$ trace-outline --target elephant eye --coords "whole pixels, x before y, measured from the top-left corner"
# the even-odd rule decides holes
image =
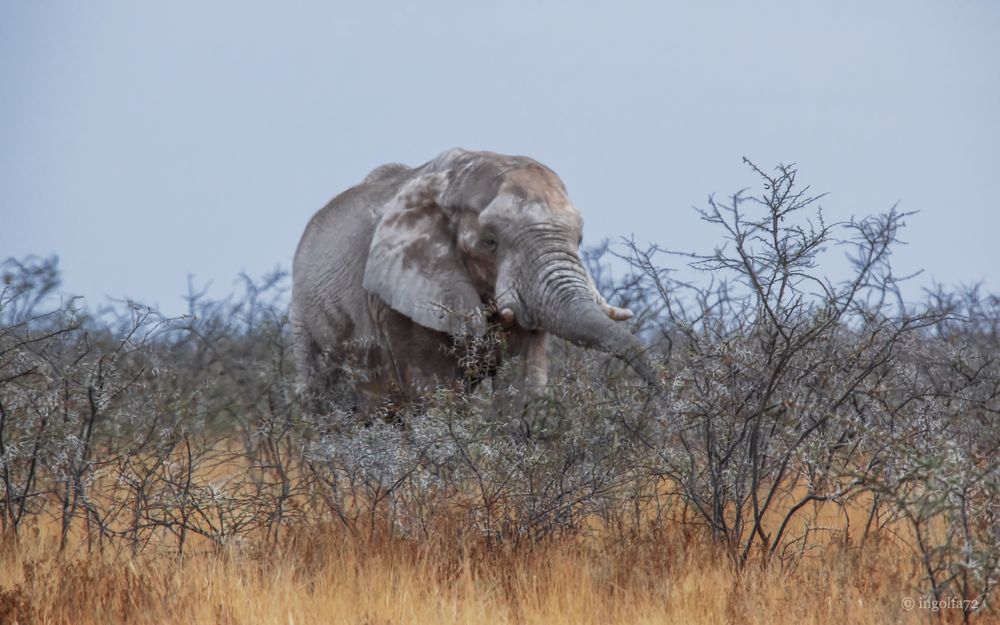
[[[497,251],[496,250],[498,246],[498,242],[495,237],[487,236],[480,239],[480,246],[485,250],[489,252]]]

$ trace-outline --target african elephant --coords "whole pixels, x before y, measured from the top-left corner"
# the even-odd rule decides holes
[[[302,387],[320,395],[335,381],[350,351],[366,371],[365,395],[383,396],[399,391],[414,398],[421,390],[462,377],[463,369],[452,347],[454,335],[481,336],[491,328],[502,327],[507,353],[524,358],[526,385],[540,387],[547,382],[546,334],[550,333],[586,347],[611,353],[628,363],[648,382],[655,385],[655,375],[642,355],[642,345],[619,321],[632,317],[630,310],[610,306],[598,291],[578,254],[583,222],[559,177],[550,169],[530,158],[452,149],[416,168],[393,164],[379,166],[358,185],[342,192],[312,217],[296,250],[293,267],[292,316],[295,358]]]

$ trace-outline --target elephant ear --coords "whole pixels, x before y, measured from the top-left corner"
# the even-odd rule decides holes
[[[456,249],[450,221],[439,200],[447,182],[447,172],[422,175],[407,183],[385,207],[377,223],[369,251],[363,282],[365,289],[376,294],[392,308],[425,327],[452,334],[485,333],[485,327],[480,296],[465,269]]]

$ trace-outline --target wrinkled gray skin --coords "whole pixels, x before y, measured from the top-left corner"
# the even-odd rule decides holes
[[[298,246],[293,265],[292,318],[300,386],[319,397],[333,385],[350,353],[366,370],[365,395],[384,396],[398,392],[413,398],[426,389],[461,378],[464,370],[449,349],[456,333],[484,334],[491,321],[503,324],[508,354],[523,357],[527,386],[542,387],[547,379],[546,334],[551,333],[579,345],[614,354],[635,368],[652,385],[656,377],[641,356],[642,346],[619,321],[631,317],[631,311],[610,306],[599,293],[578,255],[583,222],[556,173],[530,158],[454,149],[415,169],[397,163],[378,167],[360,184],[337,196],[311,219]]]

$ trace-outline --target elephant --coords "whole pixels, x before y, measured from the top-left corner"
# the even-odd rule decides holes
[[[621,324],[633,312],[607,303],[579,257],[583,221],[555,172],[531,158],[452,148],[417,168],[393,163],[375,168],[361,183],[339,194],[310,219],[295,253],[292,274],[291,321],[299,389],[321,396],[338,383],[349,363],[366,371],[360,390],[365,397],[417,396],[436,386],[463,380],[473,384],[493,370],[470,381],[454,344],[457,337],[481,337],[498,328],[502,338],[499,356],[519,356],[524,362],[523,383],[534,390],[547,385],[548,365],[546,338],[549,333],[584,347],[610,353],[626,362],[653,386],[657,378],[645,355],[641,342]]]

